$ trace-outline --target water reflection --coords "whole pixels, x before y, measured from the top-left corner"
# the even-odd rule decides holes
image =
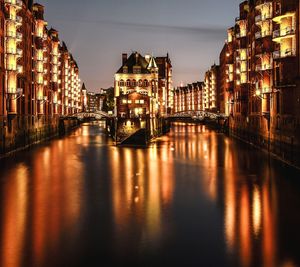
[[[298,253],[300,216],[299,211],[300,200],[299,173],[270,160],[263,154],[200,125],[175,124],[170,134],[159,139],[146,149],[113,147],[113,142],[105,135],[101,125],[84,125],[69,137],[53,141],[1,161],[0,184],[0,265],[5,267],[102,266],[121,266],[126,263],[135,266],[181,266],[300,267],[300,257]]]

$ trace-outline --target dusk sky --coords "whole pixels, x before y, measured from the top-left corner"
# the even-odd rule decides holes
[[[234,19],[238,14],[238,5],[242,0],[111,0],[42,0],[38,2],[45,5],[45,17],[50,27],[56,28],[60,34],[60,39],[65,41],[79,64],[81,80],[86,83],[88,90],[95,91],[101,88],[106,88],[113,85],[113,76],[121,64],[121,53],[126,52],[137,51],[143,54],[148,53],[157,56],[163,56],[169,52],[173,66],[174,86],[179,85],[181,81],[185,83],[193,82],[202,80],[204,73],[214,62],[218,63],[219,54],[226,38],[226,29],[234,24]]]

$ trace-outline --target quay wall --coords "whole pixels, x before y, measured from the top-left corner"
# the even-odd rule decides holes
[[[0,118],[0,157],[8,155],[8,154],[19,150],[24,149],[34,144],[62,135],[66,134],[79,125],[79,121],[75,119],[69,120],[65,120],[57,116],[41,116],[38,118],[30,116],[22,116],[12,119],[14,120],[9,121],[4,117]]]

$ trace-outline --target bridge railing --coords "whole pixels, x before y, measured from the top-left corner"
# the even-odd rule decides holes
[[[105,112],[99,111],[97,112],[82,112],[74,114],[63,116],[61,117],[66,118],[75,118],[79,119],[92,118],[100,119],[105,118],[113,118],[114,116],[107,113]]]
[[[225,114],[221,113],[216,113],[204,111],[189,111],[187,112],[180,112],[173,114],[168,117],[173,118],[187,118],[204,119],[208,118],[211,119],[225,118],[229,117]]]

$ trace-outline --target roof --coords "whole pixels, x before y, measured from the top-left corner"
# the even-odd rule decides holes
[[[142,55],[137,52],[133,52],[126,61],[116,73],[123,74],[123,67],[127,67],[128,69],[128,73],[133,73],[133,67],[136,66],[140,66],[141,68],[141,73],[144,74],[150,74],[150,72],[148,69],[148,65],[149,65],[146,59]]]
[[[149,69],[154,68],[158,68],[158,67],[155,60],[153,56],[152,56],[149,63],[148,68]]]

